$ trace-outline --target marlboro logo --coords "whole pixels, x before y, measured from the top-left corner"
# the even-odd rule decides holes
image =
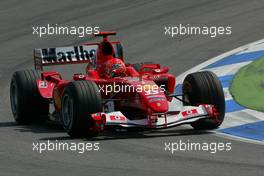
[[[74,62],[75,61],[86,61],[90,59],[92,59],[96,57],[96,52],[97,46],[75,46],[73,47],[69,47],[53,48],[41,49],[42,64],[53,63]]]

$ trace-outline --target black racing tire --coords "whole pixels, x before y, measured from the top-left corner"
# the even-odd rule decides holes
[[[62,105],[60,121],[65,130],[70,136],[74,138],[85,137],[94,137],[98,135],[98,132],[94,132],[89,129],[95,124],[90,114],[102,112],[102,99],[97,85],[92,81],[75,81],[70,83],[69,83],[63,92],[62,99]]]
[[[34,70],[24,70],[20,71],[16,71],[13,75],[11,80],[10,89],[10,98],[11,108],[14,118],[17,122],[21,124],[25,124],[33,122],[40,121],[48,119],[49,109],[49,101],[41,97],[41,96],[38,90],[36,80],[41,78],[40,73],[41,72]]]
[[[200,130],[210,130],[218,128],[222,123],[224,119],[225,115],[225,99],[223,89],[221,83],[218,78],[213,72],[208,71],[204,71],[202,72],[198,72],[187,75],[183,83],[183,95],[184,105],[188,105],[196,106],[200,104],[210,104],[214,105],[217,110],[219,114],[218,121],[217,121],[213,119],[202,119],[195,122],[190,125],[195,129]]]

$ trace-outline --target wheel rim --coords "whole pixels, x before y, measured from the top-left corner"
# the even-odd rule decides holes
[[[17,93],[17,88],[13,82],[11,85],[11,91],[10,95],[11,103],[11,107],[13,114],[17,114],[17,106],[18,102]]]
[[[72,124],[73,118],[73,100],[69,95],[65,95],[63,99],[62,113],[62,117],[64,128],[65,126],[68,130]]]

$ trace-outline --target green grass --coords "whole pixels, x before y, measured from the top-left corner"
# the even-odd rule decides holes
[[[234,80],[232,82],[231,86],[230,91],[234,99],[240,104],[250,109],[252,109],[264,112],[264,57],[252,62],[252,63],[241,68],[235,76]]]

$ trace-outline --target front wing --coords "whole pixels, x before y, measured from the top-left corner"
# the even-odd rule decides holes
[[[198,120],[206,118],[214,118],[210,113],[210,112],[213,107],[213,105],[200,105],[198,106],[184,106],[182,110],[180,111],[173,111],[161,114],[154,114],[152,115],[148,118],[137,120],[131,120],[129,119],[119,111],[107,113],[103,114],[105,115],[105,125],[108,126],[134,127],[140,127],[154,129],[158,129],[171,127],[180,125],[185,124],[189,124]]]

